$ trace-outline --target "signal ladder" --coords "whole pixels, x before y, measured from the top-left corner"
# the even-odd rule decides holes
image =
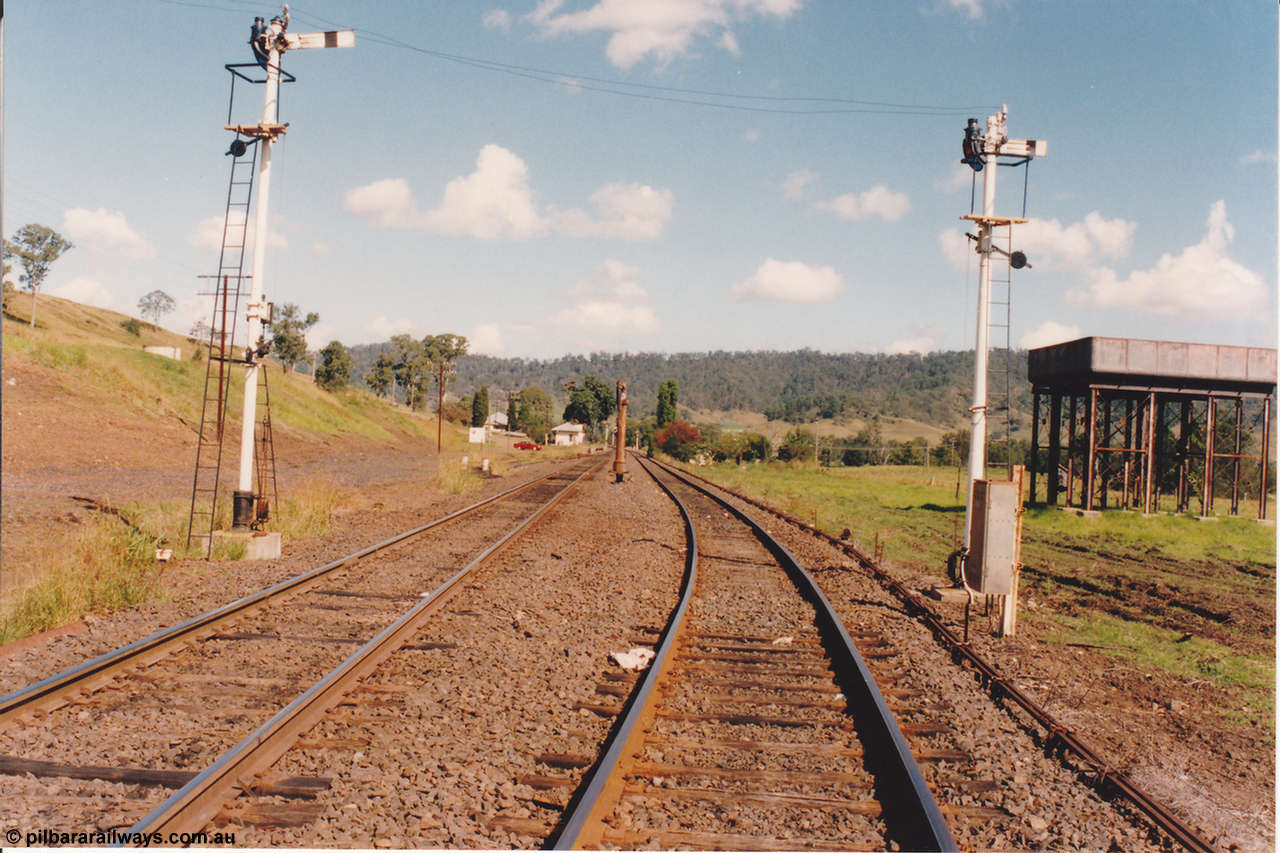
[[[991,283],[988,321],[989,353],[987,380],[988,392],[987,414],[988,432],[988,451],[985,455],[990,458],[989,447],[1000,439],[992,439],[996,422],[1002,420],[1004,425],[1005,459],[1012,477],[1013,453],[1012,376],[1014,368],[1010,337],[1011,333],[1011,270],[1008,257],[1012,250],[1012,225],[1004,225],[1002,234],[1004,246],[1003,265],[996,260],[997,253],[992,254]],[[997,242],[997,228],[992,227],[992,244]]]
[[[253,145],[238,144],[231,148],[232,159],[218,271],[216,275],[205,384],[193,482],[187,541],[188,549],[194,539],[204,538],[206,558],[211,556],[221,479],[226,418],[233,364],[243,363],[244,358],[235,358],[235,329],[243,282],[251,276],[244,274],[246,236],[255,170]],[[267,370],[259,370],[258,403],[262,416],[260,439],[254,443],[255,467],[260,494],[265,496],[268,482],[274,499],[276,495],[275,463],[271,427]],[[254,516],[265,520],[265,508],[260,505]]]

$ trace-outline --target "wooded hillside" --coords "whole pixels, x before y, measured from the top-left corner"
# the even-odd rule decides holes
[[[910,418],[948,428],[966,425],[973,370],[972,352],[951,351],[924,355],[834,354],[805,349],[791,352],[765,351],[661,354],[657,353],[572,355],[546,360],[467,355],[458,360],[456,380],[449,387],[451,395],[465,396],[485,384],[496,402],[505,400],[505,392],[537,384],[564,405],[563,384],[593,375],[609,383],[625,377],[637,416],[653,408],[660,382],[672,378],[678,383],[680,408],[707,411],[745,410],[764,413],[773,419],[802,423],[825,417],[866,418],[872,416]],[[1013,353],[1014,412],[1030,411],[1025,352]],[[355,346],[353,378],[357,383],[380,353],[390,351],[390,343]]]

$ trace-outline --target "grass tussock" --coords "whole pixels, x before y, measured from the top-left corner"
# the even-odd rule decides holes
[[[32,579],[0,608],[0,643],[4,643],[69,622],[88,614],[131,606],[162,595],[161,564],[156,561],[157,539],[138,528],[129,526],[112,516],[95,516],[82,525],[74,538],[60,542],[43,553],[28,576]]]
[[[102,613],[169,597],[164,578],[184,559],[204,559],[204,545],[199,539],[186,546],[190,505],[186,500],[131,504],[118,508],[119,515],[104,512],[91,514],[72,537],[58,537],[28,565],[20,568],[21,578],[0,602],[0,644],[71,622],[91,613]],[[329,532],[337,511],[360,506],[363,500],[357,491],[328,481],[305,482],[285,493],[267,529],[280,531],[286,542]],[[211,560],[221,563],[245,558],[246,544],[232,540],[216,540]],[[229,499],[218,504],[215,529],[228,529]],[[158,562],[156,551],[168,547],[174,552],[169,563]]]
[[[462,494],[473,490],[479,487],[482,481],[481,475],[471,469],[469,459],[466,467],[462,463],[461,458],[452,458],[445,456],[441,458],[436,478],[437,486],[444,492],[448,494]]]
[[[1080,616],[1049,614],[1042,616],[1056,626],[1043,636],[1045,643],[1086,644],[1096,647],[1104,654],[1143,671],[1165,671],[1189,684],[1209,683],[1232,692],[1240,703],[1223,704],[1217,711],[1229,720],[1270,728],[1275,727],[1275,658],[1244,655],[1220,643],[1147,623],[1118,618],[1108,614],[1095,612]]]

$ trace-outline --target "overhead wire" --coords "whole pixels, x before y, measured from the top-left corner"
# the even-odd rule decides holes
[[[573,72],[503,62],[425,47],[375,30],[361,28],[357,30],[364,39],[372,43],[403,50],[468,67],[549,84],[568,89],[589,91],[636,99],[734,111],[791,115],[845,115],[860,114],[926,117],[952,117],[992,109],[991,105],[952,105],[918,104],[830,96],[758,94],[633,82]],[[239,7],[221,6],[189,0],[158,0],[166,4],[233,11],[247,10],[255,5],[244,1]],[[292,6],[290,17],[305,21],[312,21],[321,26],[340,27],[345,25]],[[765,106],[784,103],[845,105],[819,108]],[[733,101],[753,101],[757,105]]]

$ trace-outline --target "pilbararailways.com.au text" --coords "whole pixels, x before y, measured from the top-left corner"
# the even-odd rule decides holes
[[[180,847],[193,846],[197,847],[219,844],[235,844],[235,834],[227,832],[133,832],[126,830],[115,830],[68,831],[44,828],[33,831],[24,831],[17,828],[8,828],[4,834],[4,840],[9,845],[24,844],[31,847],[71,846],[78,847],[99,847],[123,845]]]

